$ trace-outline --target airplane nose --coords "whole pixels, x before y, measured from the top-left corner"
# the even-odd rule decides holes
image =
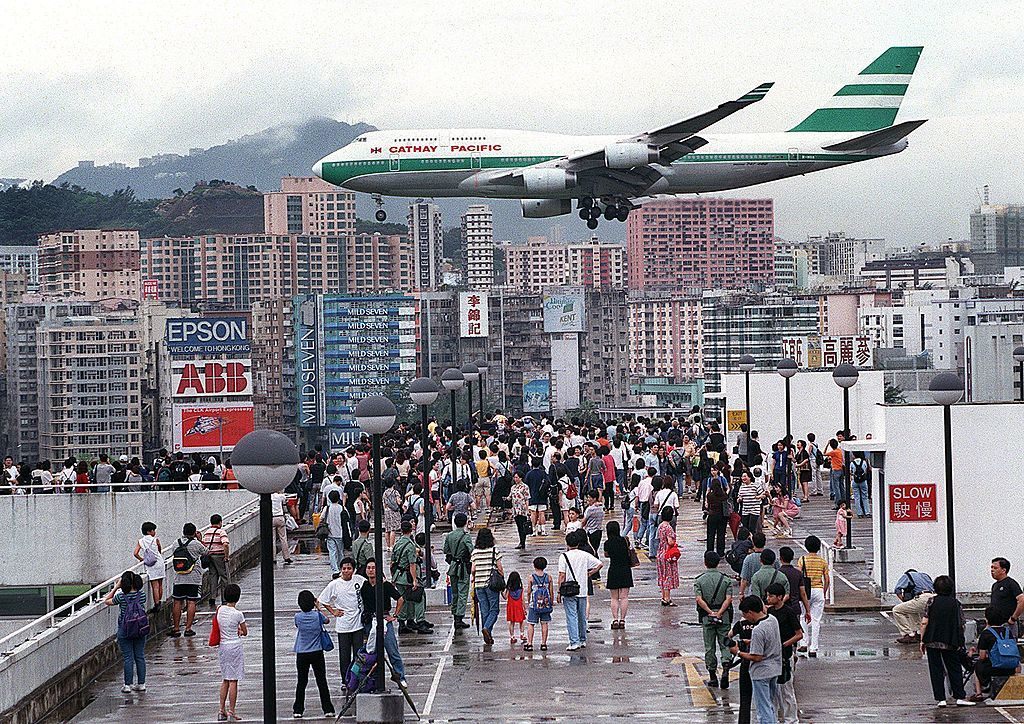
[[[323,160],[320,160],[313,165],[312,168],[313,173],[318,177],[322,178],[322,172]]]

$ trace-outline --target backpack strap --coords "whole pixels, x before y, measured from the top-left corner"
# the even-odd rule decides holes
[[[566,553],[561,554],[565,559],[570,572],[572,575],[574,581],[578,582],[578,580],[572,566],[570,561],[568,558]]]

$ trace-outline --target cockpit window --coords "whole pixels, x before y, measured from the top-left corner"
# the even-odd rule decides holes
[[[357,142],[366,142],[367,139],[365,137],[361,137],[356,139]]]

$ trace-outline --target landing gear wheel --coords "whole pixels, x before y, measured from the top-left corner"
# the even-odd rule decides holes
[[[594,205],[594,199],[588,196],[584,196],[579,199],[579,207],[581,208],[588,209]]]
[[[605,207],[603,214],[606,221],[610,221],[614,220],[617,216],[617,206],[609,205]]]
[[[597,230],[599,222],[596,218],[592,218],[587,221],[587,227],[592,230]]]
[[[585,221],[590,219],[590,213],[589,208],[581,207],[578,212],[579,218]]]
[[[626,222],[631,210],[628,206],[622,205],[617,207],[616,217],[618,221],[622,222]]]
[[[588,211],[589,215],[589,219],[595,221],[599,219],[602,213],[601,208],[596,205],[592,205]]]
[[[375,213],[375,219],[379,222],[385,222],[387,218],[387,214],[385,210],[379,208]]]

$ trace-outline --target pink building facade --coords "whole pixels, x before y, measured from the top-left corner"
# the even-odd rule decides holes
[[[265,233],[276,235],[347,236],[355,233],[355,194],[332,185],[317,177],[296,177],[288,176],[281,179],[281,190],[264,194]]]

